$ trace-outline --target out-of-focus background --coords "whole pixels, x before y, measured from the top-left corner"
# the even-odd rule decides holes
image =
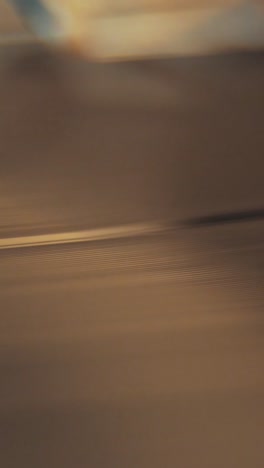
[[[216,0],[209,2],[205,0],[157,0],[126,1],[92,0],[88,1],[78,0],[46,0],[42,3],[64,21],[66,29],[71,33],[81,39],[83,50],[88,55],[105,60],[122,59],[156,56],[198,54],[236,48],[261,48],[264,44],[264,7],[262,1]],[[20,34],[22,40],[23,32],[22,24],[5,0],[1,0],[0,9],[1,13],[0,31],[9,35]]]
[[[262,468],[264,463],[263,434],[264,417],[263,328],[264,203],[263,164],[264,144],[264,93],[263,16],[262,3],[214,2],[155,2],[143,8],[121,3],[88,5],[87,14],[69,3],[66,10],[71,13],[72,37],[80,39],[81,49],[61,48],[39,42],[8,3],[0,3],[0,366],[0,466],[11,468],[120,468],[212,468]]]

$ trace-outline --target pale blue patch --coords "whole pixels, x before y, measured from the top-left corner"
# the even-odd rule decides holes
[[[19,14],[26,19],[32,30],[36,35],[43,39],[47,41],[51,41],[59,39],[63,35],[63,31],[59,22],[40,0],[10,0]]]

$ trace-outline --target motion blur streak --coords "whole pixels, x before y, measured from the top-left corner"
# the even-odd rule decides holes
[[[263,280],[264,258],[264,158],[264,54],[259,52],[114,63],[89,63],[82,58],[42,47],[34,41],[30,44],[14,43],[0,47],[0,333],[0,468],[263,468],[264,386],[264,301]]]
[[[71,244],[83,242],[95,242],[107,239],[122,239],[136,236],[142,236],[150,234],[154,234],[166,229],[166,223],[164,226],[160,223],[136,224],[120,226],[83,231],[49,234],[30,236],[7,238],[0,239],[0,249],[8,249],[39,246],[52,245]]]

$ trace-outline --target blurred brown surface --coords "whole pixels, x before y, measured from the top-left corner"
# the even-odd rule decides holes
[[[0,441],[0,465],[9,468],[72,468],[81,467],[106,468],[162,468],[167,467],[200,468],[262,468],[264,463],[262,432],[264,421],[263,398],[264,385],[263,368],[263,258],[264,221],[197,227],[177,227],[177,221],[213,212],[262,207],[264,199],[263,176],[263,55],[238,55],[215,58],[113,65],[93,65],[63,57],[51,57],[36,50],[2,49],[0,65],[0,123],[1,161],[0,180],[1,236],[85,227],[89,228],[143,220],[174,219],[175,229],[157,236],[70,246],[56,246],[0,251],[0,377],[0,422],[2,430]]]
[[[263,403],[263,302],[263,222],[209,228],[184,230],[143,240],[130,240],[69,247],[48,247],[1,253],[1,325],[0,334],[1,358],[0,419],[3,432],[0,442],[0,464],[14,468],[31,466],[72,468],[76,466],[160,468],[179,464],[185,468],[224,466],[232,468],[262,467],[264,459],[262,432],[264,420]]]
[[[263,131],[264,109],[262,87],[264,69],[263,54],[243,54],[204,58],[111,65],[92,64],[68,57],[54,57],[34,49],[2,49],[0,84],[1,113],[0,118],[1,163],[0,172],[0,199],[2,214],[0,223],[3,236],[8,229],[13,234],[23,228],[35,230],[40,224],[50,231],[57,225],[61,228],[84,226],[88,228],[167,218],[178,220],[214,212],[256,208],[262,207],[264,202],[263,167],[264,136]]]
[[[0,35],[3,35],[13,33],[20,33],[25,31],[22,24],[21,20],[19,19],[11,5],[3,0],[0,0]]]

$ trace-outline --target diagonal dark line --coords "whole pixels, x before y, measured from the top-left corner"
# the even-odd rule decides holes
[[[194,227],[211,226],[220,224],[235,223],[242,222],[259,220],[264,219],[264,208],[258,208],[260,209],[255,209],[239,211],[229,212],[225,212],[199,217],[193,218],[188,220],[183,224],[187,227]]]

